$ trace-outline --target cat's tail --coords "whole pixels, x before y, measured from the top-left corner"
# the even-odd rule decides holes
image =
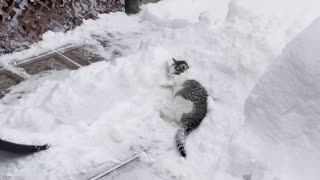
[[[186,158],[185,141],[186,138],[192,130],[196,129],[191,126],[189,128],[188,126],[184,126],[184,127],[179,128],[177,132],[175,137],[176,145],[177,148],[179,152],[182,157]]]

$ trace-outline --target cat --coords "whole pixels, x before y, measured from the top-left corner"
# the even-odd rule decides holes
[[[198,81],[191,79],[186,79],[181,75],[190,68],[187,62],[183,60],[177,60],[172,57],[173,63],[167,70],[169,81],[169,86],[165,86],[171,88],[173,92],[172,100],[169,105],[163,108],[160,112],[160,116],[165,120],[171,121],[175,121],[180,126],[175,136],[176,146],[179,152],[182,157],[186,158],[185,141],[186,137],[195,129],[197,128],[205,117],[207,113],[207,100],[208,94],[206,90]]]

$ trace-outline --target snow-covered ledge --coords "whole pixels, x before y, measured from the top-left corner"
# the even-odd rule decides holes
[[[252,152],[259,162],[261,162],[280,179],[301,180],[301,179],[314,180],[318,180],[320,176],[320,86],[320,18],[318,18],[305,30],[295,38],[287,45],[279,59],[273,64],[269,68],[258,83],[247,100],[245,108],[245,130],[243,133],[247,142],[242,141]]]

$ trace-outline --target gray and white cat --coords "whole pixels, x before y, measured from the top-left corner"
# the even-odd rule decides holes
[[[185,142],[186,137],[195,129],[197,128],[205,117],[207,113],[207,100],[208,94],[204,87],[196,80],[188,79],[184,78],[181,74],[190,68],[186,61],[177,60],[173,58],[173,64],[169,67],[168,72],[169,82],[169,86],[165,86],[172,88],[173,94],[171,102],[160,111],[160,116],[164,119],[170,121],[174,121],[180,126],[177,132],[175,137],[176,145],[181,156],[186,157]]]

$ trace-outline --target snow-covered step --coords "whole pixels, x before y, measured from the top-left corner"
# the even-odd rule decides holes
[[[86,45],[77,45],[73,46],[67,46],[60,48],[56,50],[52,50],[42,54],[26,59],[22,60],[15,64],[10,66],[10,68],[6,67],[2,67],[0,70],[0,99],[9,91],[9,88],[25,80],[27,76],[24,74],[31,75],[35,75],[42,72],[47,71],[68,69],[73,70],[77,69],[83,66],[86,66],[92,63],[104,60],[104,58],[90,51]]]
[[[85,45],[80,46],[74,46],[50,51],[44,54],[28,59],[22,61],[17,64],[17,67],[24,69],[28,74],[36,74],[43,71],[51,70],[74,69],[91,64],[91,63],[103,60],[100,56],[93,53],[88,50]]]
[[[5,69],[0,69],[0,98],[2,98],[6,93],[7,89],[14,85],[18,84],[19,83],[24,80],[23,78],[18,75],[15,74],[10,71],[9,71]]]

